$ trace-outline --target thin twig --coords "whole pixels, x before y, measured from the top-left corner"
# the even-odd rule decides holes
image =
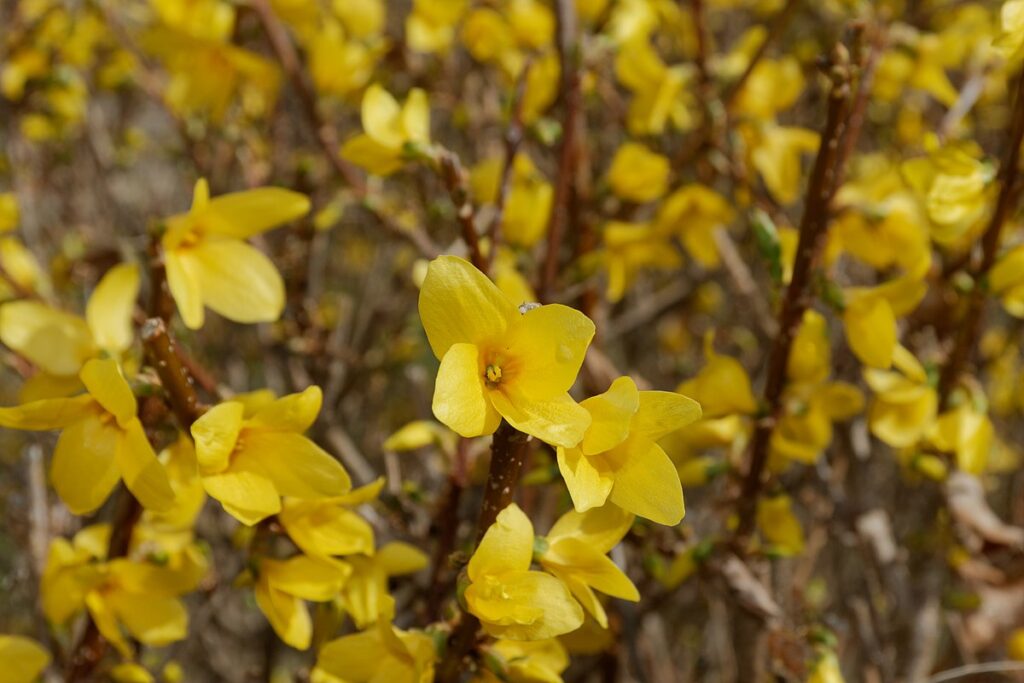
[[[503,239],[504,216],[507,202],[511,192],[515,159],[524,136],[523,107],[527,78],[532,63],[528,60],[524,65],[516,86],[514,94],[509,125],[505,135],[505,156],[498,188],[495,213],[488,229],[489,247],[487,258],[488,267],[492,264]]]
[[[476,211],[470,198],[466,173],[457,155],[443,147],[437,151],[437,163],[441,178],[455,208],[463,238],[469,250],[470,259],[474,266],[482,272],[487,273],[490,260],[484,257],[481,251],[476,226]]]
[[[788,0],[783,8],[775,15],[769,28],[768,33],[751,58],[742,74],[726,88],[722,95],[722,101],[728,111],[735,103],[737,95],[741,92],[744,85],[758,65],[765,56],[770,46],[776,42],[785,31],[800,0]]]

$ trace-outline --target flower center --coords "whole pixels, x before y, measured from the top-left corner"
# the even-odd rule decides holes
[[[492,387],[500,383],[502,376],[502,371],[500,366],[493,364],[488,364],[485,371],[485,376],[487,384]]]

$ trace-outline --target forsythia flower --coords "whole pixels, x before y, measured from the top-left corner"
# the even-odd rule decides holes
[[[353,620],[358,628],[364,628],[378,618],[378,614],[387,606],[383,602],[388,596],[387,586],[389,577],[417,572],[427,566],[428,561],[426,556],[416,548],[408,544],[396,541],[385,544],[370,556],[354,556],[347,558],[353,571],[341,594],[341,603]]]
[[[448,51],[455,37],[455,27],[465,12],[468,4],[467,0],[414,0],[412,10],[405,20],[406,36],[409,47],[415,51],[427,53],[444,53]]]
[[[869,387],[876,393],[869,410],[869,426],[872,433],[882,441],[896,448],[911,446],[922,438],[935,419],[938,406],[937,392],[929,382],[925,369],[907,349],[898,345],[893,354],[893,363],[895,370],[888,371],[868,368],[864,370],[864,378]]]
[[[811,670],[810,676],[807,679],[806,683],[844,683],[845,680],[842,675],[837,658],[834,653],[830,651],[820,653]]]
[[[393,600],[388,597],[373,627],[360,633],[340,637],[325,644],[320,651],[312,678],[313,683],[334,683],[342,681],[353,683],[428,683],[434,680],[434,662],[436,655],[434,641],[429,635],[416,630],[402,631],[392,625],[394,606]]]
[[[1019,245],[1002,256],[990,271],[988,275],[988,286],[993,292],[1001,297],[1002,303],[1007,312],[1018,318],[1024,318],[1024,245]]]
[[[284,284],[276,268],[267,257],[243,240],[309,213],[310,203],[304,195],[279,188],[264,188],[228,194],[211,199],[207,182],[200,178],[195,187],[192,206],[189,212],[171,217],[166,222],[166,231],[162,238],[168,286],[186,326],[196,330],[204,324],[204,305],[235,322],[249,323],[273,321],[279,317],[284,307]]]
[[[802,174],[801,165],[801,156],[817,151],[819,144],[819,136],[816,132],[802,128],[781,126],[767,122],[759,132],[751,153],[751,160],[771,194],[782,204],[792,204],[800,195]]]
[[[712,268],[717,267],[720,261],[718,250],[714,235],[717,230],[724,228],[734,219],[735,213],[724,196],[705,186],[696,184],[679,188],[667,198],[659,209],[655,222],[658,230],[669,235],[676,234],[680,236],[683,244],[689,254],[704,267]]]
[[[157,458],[136,414],[137,405],[130,387],[121,374],[116,361],[93,359],[84,364],[80,377],[88,393],[70,398],[43,399],[18,406],[0,409],[0,426],[30,430],[61,429],[51,465],[51,479],[60,497],[74,514],[87,514],[101,506],[121,479],[146,508],[167,509],[173,502],[174,496],[166,473]]]
[[[630,529],[634,516],[613,505],[607,505],[581,513],[571,510],[558,519],[547,535],[538,541],[542,550],[537,557],[544,569],[565,583],[573,595],[604,629],[608,627],[607,614],[594,593],[595,589],[608,595],[635,602],[639,600],[639,593],[633,583],[606,555]]]
[[[530,308],[523,313],[484,275],[465,260],[445,255],[431,262],[419,296],[419,313],[434,355],[441,360],[433,400],[433,412],[440,421],[466,438],[494,433],[502,417],[517,429],[556,446],[574,447],[581,439],[590,421],[589,414],[568,396],[596,328],[585,315],[563,305],[553,304]]]
[[[621,198],[630,201],[641,203],[656,200],[667,191],[670,168],[668,159],[664,156],[651,151],[642,144],[628,142],[620,146],[613,158],[608,173],[608,180],[614,193]]]
[[[548,222],[553,196],[553,187],[538,170],[527,154],[517,154],[514,161],[510,187],[502,215],[502,233],[509,244],[524,247],[531,247],[544,235]],[[470,181],[473,194],[478,203],[494,203],[500,194],[499,186],[505,159],[495,158],[477,165],[471,172]]]
[[[688,109],[684,89],[692,77],[693,68],[689,65],[667,66],[646,38],[631,41],[622,46],[615,60],[615,71],[619,81],[634,94],[627,115],[627,128],[632,135],[660,135],[670,121],[681,130],[691,128],[693,118]]]
[[[917,195],[931,224],[931,237],[942,246],[959,245],[977,235],[983,224],[983,219],[990,200],[989,183],[994,176],[994,170],[988,165],[979,160],[980,151],[968,144],[950,145],[933,150],[926,156],[909,160],[903,163],[902,170],[904,178]]]
[[[478,683],[498,683],[504,681],[511,683],[556,683],[562,680],[560,675],[569,665],[569,657],[564,646],[556,639],[533,641],[496,640],[487,650],[494,657],[501,668],[498,676],[485,669],[474,681]]]
[[[1002,6],[1000,16],[1002,30],[994,45],[1004,52],[1012,62],[1018,62],[1024,52],[1024,0],[1007,0]]]
[[[312,635],[312,621],[304,600],[324,602],[335,598],[351,573],[351,567],[341,561],[314,558],[299,555],[286,560],[259,559],[255,589],[256,602],[282,641],[297,649],[304,650],[309,647]]]
[[[967,404],[963,404],[938,416],[927,435],[928,439],[938,450],[954,454],[958,469],[971,474],[979,475],[985,472],[991,454],[995,446],[995,436],[993,424],[987,415]]]
[[[592,421],[579,446],[558,449],[558,464],[577,511],[583,512],[609,501],[626,510],[661,524],[676,525],[684,515],[683,492],[675,465],[656,442],[660,438],[689,424],[701,416],[700,404],[687,397],[673,392],[655,391],[639,391],[630,377],[617,378],[605,393],[585,400],[580,404],[592,415]]]
[[[16,196],[12,193],[0,193],[0,233],[9,232],[15,229],[19,222],[19,207]]]
[[[792,501],[789,496],[781,495],[758,499],[756,517],[757,525],[761,534],[770,545],[770,551],[776,555],[785,556],[795,556],[803,552],[804,546],[804,534],[802,525],[792,511]]]
[[[604,226],[603,233],[604,249],[599,253],[600,262],[607,274],[607,297],[612,303],[621,300],[642,269],[672,270],[682,266],[682,259],[678,251],[664,233],[647,223],[638,224],[616,221],[611,221]]]
[[[573,631],[583,624],[583,611],[563,582],[551,575],[530,569],[534,545],[533,527],[527,516],[513,503],[499,513],[495,522],[486,532],[468,565],[469,584],[464,595],[469,611],[479,619],[488,633],[494,637],[515,640],[541,640]]]
[[[349,476],[339,462],[302,434],[314,421],[321,407],[322,393],[318,387],[312,386],[302,392],[285,396],[259,408],[249,416],[242,402],[227,401],[212,408],[194,423],[191,430],[196,446],[196,455],[205,491],[221,502],[227,512],[246,525],[252,525],[269,516],[281,512],[281,495],[309,499],[341,495],[351,487]]]
[[[0,635],[0,662],[3,662],[3,669],[0,673],[0,683],[33,683],[48,665],[51,658],[48,652],[34,640],[26,637],[14,635]]]
[[[425,91],[417,88],[411,90],[404,104],[400,105],[392,95],[379,85],[373,84],[364,92],[361,108],[361,118],[364,132],[345,142],[340,151],[342,157],[364,168],[372,174],[386,176],[398,170],[404,165],[407,145],[430,146],[430,136],[429,103]]]
[[[326,557],[359,553],[374,554],[374,529],[361,517],[350,509],[376,498],[384,484],[384,479],[380,478],[374,482],[343,495],[327,498],[307,500],[288,498],[284,499],[278,518],[288,535],[303,552],[313,557]]]

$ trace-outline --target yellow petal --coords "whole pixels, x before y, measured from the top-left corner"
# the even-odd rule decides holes
[[[593,588],[608,595],[631,601],[638,601],[640,597],[638,590],[629,578],[605,555],[582,538],[564,537],[550,544],[547,551],[541,556],[541,563],[546,566],[550,564],[560,568],[562,572],[582,581]]]
[[[419,88],[412,88],[401,111],[401,122],[405,139],[427,146],[430,142],[430,115],[429,104],[426,92]]]
[[[567,393],[548,398],[536,398],[511,389],[504,391],[489,391],[488,394],[496,410],[515,428],[554,446],[570,448],[580,443],[591,421],[590,414],[573,400]]]
[[[564,584],[553,576],[537,571],[509,572],[501,578],[500,594],[496,596],[482,595],[475,583],[468,587],[465,594],[470,610],[480,618],[487,632],[496,637],[514,640],[541,640],[573,631],[583,624],[583,611]]]
[[[1024,282],[1024,244],[1011,250],[1001,257],[991,270],[988,277],[989,285],[993,292],[1000,293],[1007,289],[1014,287]]]
[[[190,250],[195,267],[194,273],[199,285],[203,302],[214,311],[231,320],[243,323],[269,322],[279,319],[284,306],[284,285],[281,277],[275,266],[262,252],[247,244],[233,240],[205,242]]]
[[[0,635],[0,662],[3,662],[3,671],[0,671],[0,683],[33,683],[48,665],[51,659],[49,652],[35,641],[25,637],[13,635]]]
[[[158,459],[137,418],[131,420],[126,426],[116,454],[116,462],[126,486],[147,510],[162,511],[168,510],[175,503],[175,496],[166,471]]]
[[[514,306],[489,279],[467,261],[453,256],[441,256],[430,263],[420,291],[418,309],[429,342],[436,357],[441,359],[453,344],[466,343],[478,345],[482,342],[500,337],[519,314]]]
[[[643,438],[631,438],[619,448],[626,452],[620,469],[615,473],[615,483],[609,497],[610,501],[628,511],[658,523],[673,526],[680,522],[685,513],[682,489],[676,468],[665,452],[657,445]]]
[[[86,605],[97,628],[106,640],[115,647],[122,656],[128,658],[132,656],[132,651],[121,629],[114,612],[110,607],[105,596],[98,591],[90,591],[86,597]]]
[[[380,548],[376,553],[375,562],[388,576],[402,575],[416,572],[426,567],[428,563],[428,557],[416,547],[404,542],[392,541]]]
[[[306,606],[300,599],[272,587],[264,581],[259,581],[255,588],[255,596],[257,604],[281,640],[292,647],[301,650],[309,649],[312,635],[312,622]]]
[[[607,505],[582,513],[572,510],[562,515],[555,523],[547,535],[548,540],[553,543],[563,538],[578,538],[585,541],[588,545],[603,554],[608,552],[622,539],[632,526],[634,519],[634,515],[615,505]]]
[[[134,638],[147,645],[159,647],[184,639],[187,635],[188,613],[181,601],[175,598],[115,591],[107,595],[107,603],[127,630]]]
[[[361,105],[361,118],[364,131],[375,141],[382,145],[394,148],[401,147],[403,140],[401,114],[401,108],[394,97],[378,84],[372,84],[364,93]]]
[[[80,378],[91,396],[109,413],[114,416],[119,425],[123,426],[129,420],[136,416],[136,401],[131,389],[121,373],[117,362],[111,359],[92,359],[85,363],[80,374]]]
[[[165,243],[165,268],[168,286],[183,321],[186,326],[191,329],[198,329],[202,327],[205,318],[203,298],[197,271],[196,262],[191,250],[186,249],[176,250],[167,248]]]
[[[639,406],[633,418],[629,433],[640,435],[655,441],[700,419],[702,414],[700,404],[688,397],[678,393],[662,391],[641,391],[639,395]]]
[[[432,406],[433,413],[438,420],[460,435],[469,438],[494,433],[500,421],[500,417],[488,399],[476,346],[466,343],[456,343],[448,348],[442,358],[436,380]]]
[[[615,194],[627,200],[641,203],[651,201],[663,195],[667,189],[670,166],[667,158],[650,150],[642,144],[628,142],[622,145],[616,152],[608,172],[608,180]]]
[[[120,264],[110,269],[99,282],[89,298],[86,308],[86,320],[96,344],[101,348],[116,353],[126,350],[131,344],[133,338],[132,327],[132,315],[139,289],[139,273],[138,266],[134,264]]]
[[[316,666],[344,681],[371,681],[380,675],[382,665],[390,657],[374,628],[365,632],[344,636],[331,641],[324,645],[318,655]]]
[[[608,390],[602,394],[586,399],[579,404],[591,414],[592,421],[580,445],[580,449],[586,455],[607,451],[623,442],[629,434],[631,421],[639,406],[639,393],[633,380],[628,375],[615,379]]]
[[[101,422],[99,418],[87,417],[65,427],[58,440],[53,457],[50,476],[57,493],[72,512],[77,515],[89,514],[103,504],[121,477],[115,458],[122,433],[115,426]]]
[[[843,314],[843,318],[847,339],[855,355],[868,366],[878,368],[889,368],[892,363],[892,355],[897,343],[896,319],[891,306],[887,300],[881,297],[867,296],[850,301]]]
[[[796,555],[802,553],[804,546],[804,532],[801,524],[792,511],[792,501],[788,496],[783,495],[759,499],[757,507],[757,525],[765,539],[774,546],[775,551],[787,555]]]
[[[281,188],[273,187],[264,187],[251,190],[226,194],[212,199],[201,214],[203,228],[211,233],[236,239],[245,239],[306,215],[310,209],[310,201],[306,195]]]
[[[614,483],[613,473],[607,468],[600,468],[591,461],[591,456],[585,456],[579,448],[565,449],[560,447],[556,450],[559,468],[568,489],[576,511],[583,512],[605,505]]]
[[[143,666],[130,662],[124,662],[114,666],[110,670],[110,677],[116,683],[155,683],[156,679]]]
[[[337,596],[352,571],[351,567],[342,562],[326,559],[320,559],[299,555],[284,561],[264,559],[260,564],[261,581],[266,580],[273,588],[306,600],[317,601],[327,601]]]
[[[574,383],[595,330],[593,322],[580,312],[561,304],[550,304],[529,310],[512,323],[500,344],[512,358],[508,362],[518,365],[513,379],[520,391],[538,397],[551,396],[568,391]]]
[[[404,162],[399,151],[393,148],[382,145],[368,135],[360,134],[346,141],[340,149],[339,154],[342,158],[361,167],[372,175],[385,176],[392,174],[403,166]]]
[[[241,467],[234,467],[222,473],[203,477],[202,482],[207,493],[222,503],[226,511],[244,524],[251,526],[266,518],[279,512],[281,507],[279,494],[273,483],[261,473],[251,471]]]
[[[244,437],[244,446],[236,456],[236,462],[245,462],[247,466],[261,472],[270,480],[281,495],[303,498],[313,498],[339,495],[351,489],[351,480],[342,466],[335,458],[302,435],[289,432],[247,431]]]
[[[76,375],[83,363],[95,354],[95,346],[88,325],[79,317],[53,309],[41,303],[33,301],[14,301],[0,306],[0,341],[47,372],[56,375]]]
[[[213,474],[225,470],[229,464],[231,454],[235,447],[242,427],[244,407],[240,402],[229,401],[213,407],[197,419],[190,428],[195,444],[195,451],[201,474]]]
[[[471,580],[476,581],[488,574],[498,574],[508,571],[525,571],[530,565],[533,552],[534,531],[530,520],[516,504],[512,503],[498,514],[495,521],[485,534],[469,562],[468,573]]]
[[[437,442],[443,432],[443,428],[435,422],[427,420],[418,420],[406,424],[387,438],[382,446],[386,451],[407,451],[419,449]]]
[[[292,540],[307,554],[320,556],[344,555],[357,553],[372,554],[374,549],[374,529],[359,515],[330,501],[288,499],[283,502],[279,518]]]
[[[17,406],[0,408],[0,426],[15,429],[39,431],[64,428],[91,415],[95,415],[96,404],[93,398],[87,394],[71,398],[44,399],[27,403]]]
[[[278,399],[257,411],[248,422],[248,428],[253,429],[268,429],[280,431],[304,432],[314,423],[320,411],[322,403],[322,392],[318,386],[313,385],[298,393],[289,394]]]

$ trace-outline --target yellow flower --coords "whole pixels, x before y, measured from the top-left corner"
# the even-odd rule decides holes
[[[691,397],[698,403],[705,418],[713,418],[736,414],[749,415],[757,411],[757,403],[754,397],[749,376],[743,367],[736,359],[715,353],[713,346],[713,336],[707,335],[704,345],[705,364],[695,377],[680,384],[676,391]]]
[[[502,217],[502,233],[506,242],[512,245],[524,247],[531,247],[545,234],[553,198],[553,188],[527,154],[518,154],[515,158],[510,186]],[[504,159],[496,157],[475,166],[471,173],[470,180],[474,197],[479,204],[495,203],[500,191],[499,185],[504,164]]]
[[[931,223],[931,236],[939,245],[961,247],[978,235],[984,224],[983,218],[989,205],[989,184],[994,176],[993,169],[978,159],[980,152],[974,145],[967,144],[951,145],[931,150],[927,156],[911,159],[902,164],[903,177],[917,195]]]
[[[400,105],[394,97],[378,84],[373,84],[364,92],[361,108],[361,119],[364,132],[345,142],[340,151],[342,157],[364,168],[371,174],[385,176],[397,171],[405,163],[407,145],[428,147],[430,143],[429,105],[426,92],[417,88],[411,90],[404,104]]]
[[[895,370],[887,371],[869,368],[864,370],[864,378],[869,387],[876,393],[869,410],[869,426],[872,433],[882,441],[893,447],[900,448],[914,445],[923,437],[935,419],[938,406],[937,391],[930,385],[925,369],[907,349],[898,345],[893,354],[893,363]]]
[[[714,235],[717,230],[725,228],[734,218],[735,213],[724,196],[705,186],[695,184],[683,187],[671,194],[663,203],[659,209],[655,222],[657,229],[664,234],[680,236],[683,244],[689,254],[704,267],[711,268],[717,267],[720,260]]]
[[[61,430],[51,465],[51,479],[60,497],[74,514],[87,514],[101,506],[121,479],[145,507],[159,510],[168,508],[173,502],[174,495],[165,472],[151,446],[136,415],[136,399],[114,360],[93,359],[86,363],[79,375],[88,393],[70,398],[43,399],[13,407],[0,408],[0,426],[28,430]]]
[[[1019,245],[1001,256],[988,275],[988,284],[992,292],[1000,296],[1004,307],[1008,313],[1019,318],[1024,318],[1024,245]]]
[[[788,56],[778,60],[762,59],[758,63],[737,95],[735,107],[736,112],[752,119],[769,122],[781,111],[790,107],[804,90],[805,83],[801,65],[795,57]]]
[[[1013,62],[1019,61],[1024,51],[1024,0],[1007,0],[1002,6],[1000,15],[1002,32],[997,38],[994,44]]]
[[[607,298],[614,303],[621,300],[640,272],[645,269],[671,270],[682,266],[682,259],[677,249],[664,234],[648,223],[634,223],[611,221],[604,226],[603,231],[604,248],[599,255],[600,263],[607,273]]]
[[[19,206],[17,200],[16,195],[12,193],[0,193],[0,233],[9,232],[15,229],[19,222]]]
[[[985,472],[996,444],[993,424],[987,415],[967,404],[963,404],[938,416],[927,435],[928,441],[939,450],[954,454],[959,469],[971,474],[979,475]]]
[[[264,558],[259,560],[255,590],[256,602],[281,640],[292,647],[303,651],[310,646],[312,634],[312,621],[304,600],[323,602],[335,599],[351,573],[351,568],[343,562],[299,555],[286,560],[277,560]]]
[[[792,501],[788,495],[779,495],[770,497],[758,499],[756,515],[757,525],[761,534],[770,546],[770,551],[776,555],[785,556],[799,555],[804,549],[804,534],[802,525],[792,511]]]
[[[3,669],[0,673],[0,683],[31,683],[36,680],[43,671],[49,664],[51,658],[48,652],[34,640],[26,637],[14,635],[0,635],[0,662],[3,662]]]
[[[426,567],[428,562],[427,557],[416,548],[406,543],[395,541],[383,546],[370,556],[350,556],[345,560],[351,564],[353,572],[342,592],[341,603],[353,620],[358,628],[364,628],[377,619],[388,597],[388,577],[414,573]]]
[[[561,673],[569,667],[569,656],[565,648],[557,639],[553,638],[548,640],[531,641],[497,640],[488,648],[488,652],[494,656],[501,668],[501,678],[485,669],[474,681],[481,683],[498,683],[503,680],[512,683],[562,683]]]
[[[193,424],[191,431],[195,441],[199,470],[206,492],[221,502],[227,512],[243,523],[250,526],[281,511],[281,495],[307,499],[337,496],[349,490],[351,483],[348,475],[339,462],[302,434],[314,421],[321,407],[322,393],[318,387],[312,386],[302,392],[285,396],[259,408],[249,415],[240,401],[227,401],[212,408]]]
[[[627,128],[630,133],[637,136],[662,134],[670,121],[681,130],[692,127],[692,117],[687,106],[689,102],[685,95],[685,87],[692,78],[692,69],[687,64],[667,67],[645,36],[642,40],[634,40],[623,45],[616,57],[615,70],[619,81],[633,93],[627,116]]]
[[[416,630],[402,631],[391,624],[394,609],[393,602],[389,597],[374,626],[360,633],[344,636],[326,643],[320,651],[312,675],[312,683],[370,683],[386,681],[390,683],[431,683],[434,679],[434,661],[436,656],[434,641],[429,635]]]
[[[613,158],[608,173],[608,180],[614,193],[624,200],[641,203],[652,201],[662,196],[667,191],[670,167],[668,158],[656,153],[639,143],[628,142],[620,146]]]
[[[573,446],[581,440],[590,417],[567,393],[574,382],[596,328],[586,316],[566,306],[555,304],[533,307],[523,313],[489,280],[465,260],[445,255],[431,262],[419,296],[419,312],[433,353],[441,360],[433,400],[433,413],[440,421],[464,437],[474,437],[493,433],[503,416],[514,428],[557,446]]]
[[[592,615],[603,628],[608,627],[607,614],[594,593],[595,589],[608,595],[635,602],[639,600],[639,593],[633,583],[606,555],[622,538],[632,525],[634,516],[613,505],[607,505],[581,513],[571,510],[558,519],[545,538],[538,541],[542,550],[537,559],[544,569],[563,582],[588,613]]]
[[[309,212],[310,202],[304,195],[279,188],[263,188],[224,195],[210,200],[208,183],[202,178],[196,183],[191,211],[166,219],[167,230],[162,239],[168,285],[184,322],[190,329],[199,329],[204,323],[204,305],[235,322],[249,323],[273,321],[279,317],[284,307],[284,286],[280,275],[271,261],[257,249],[245,243],[245,239],[302,216]]]
[[[425,53],[447,53],[455,37],[455,28],[465,12],[468,4],[467,0],[414,0],[412,10],[407,17],[405,25],[407,43],[412,50]]]
[[[130,662],[123,662],[111,668],[110,673],[111,679],[116,683],[155,683],[156,679],[143,666]]]
[[[639,391],[630,377],[617,378],[605,393],[585,400],[580,404],[592,415],[592,422],[578,447],[557,449],[558,463],[577,511],[583,512],[609,501],[630,512],[662,524],[675,525],[684,517],[683,492],[675,465],[656,442],[660,438],[697,420],[701,414],[700,404],[678,393],[659,391]]]
[[[335,22],[326,22],[316,33],[310,42],[309,53],[309,65],[311,77],[318,91],[327,94],[342,96],[352,93],[362,88],[371,80],[375,66],[383,51],[384,45],[367,45],[347,38],[339,24]]]
[[[551,575],[530,569],[534,543],[533,527],[527,516],[513,503],[499,513],[495,522],[486,532],[468,565],[469,584],[464,595],[469,611],[479,619],[487,633],[497,638],[513,640],[542,640],[573,631],[583,624],[583,611],[563,582]]]
[[[922,260],[910,271],[888,282],[873,287],[859,288],[850,288],[844,291],[845,304],[843,320],[847,340],[854,354],[866,365],[877,368],[886,369],[890,367],[898,339],[897,319],[911,312],[926,295],[928,287],[925,279],[930,267],[930,257],[926,254]]]
[[[802,128],[780,126],[773,123],[765,123],[752,145],[751,160],[771,194],[781,203],[789,204],[795,201],[800,194],[802,175],[801,159],[803,155],[815,152],[819,145],[819,136],[816,132]]]
[[[339,555],[362,554],[372,555],[374,551],[374,529],[361,517],[350,509],[377,498],[385,480],[380,478],[374,482],[344,495],[328,498],[308,500],[285,498],[278,518],[292,540],[305,554],[316,557],[327,557]]]

